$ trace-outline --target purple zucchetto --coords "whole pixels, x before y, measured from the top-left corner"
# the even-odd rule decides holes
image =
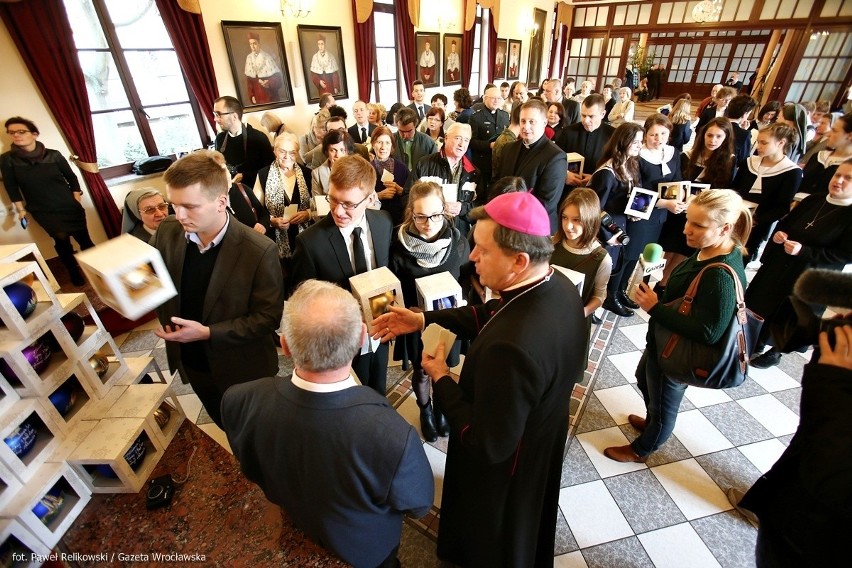
[[[551,236],[549,215],[539,200],[529,192],[513,192],[497,196],[487,203],[484,207],[490,218],[503,227],[528,235],[546,237]]]

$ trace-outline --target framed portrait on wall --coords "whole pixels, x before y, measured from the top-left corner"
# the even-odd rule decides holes
[[[520,76],[520,62],[522,42],[519,40],[508,39],[508,46],[507,69],[507,80],[519,80]]]
[[[222,21],[223,33],[238,97],[246,110],[251,111],[294,105],[294,101],[280,23]]]
[[[496,52],[494,64],[494,71],[493,76],[494,80],[506,78],[506,74],[508,54],[508,40],[504,38],[502,39],[498,38],[496,44]]]
[[[539,88],[542,71],[541,65],[542,61],[544,35],[547,14],[544,10],[534,9],[534,21],[538,31],[531,41],[528,66],[527,71],[527,85],[528,89]]]
[[[421,32],[415,33],[416,54],[417,62],[416,60],[417,78],[423,82],[425,88],[440,86],[440,64],[441,58],[440,47],[441,49],[439,33]]]
[[[461,70],[462,34],[443,34],[444,61],[443,72],[443,85],[447,86],[452,85],[461,84]]]
[[[342,47],[342,36],[340,27],[300,25],[296,27],[299,40],[301,58],[309,103],[318,103],[321,95],[329,93],[336,99],[348,99],[348,89]]]

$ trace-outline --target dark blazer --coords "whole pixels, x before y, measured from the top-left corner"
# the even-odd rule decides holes
[[[501,156],[500,170],[494,174],[495,179],[499,179],[505,176],[518,176],[524,178],[528,188],[544,205],[550,218],[551,230],[554,234],[558,228],[557,215],[558,202],[562,194],[567,171],[567,154],[543,135],[529,149],[525,149],[522,156],[523,143],[519,140],[506,145]]]
[[[569,125],[581,122],[580,121],[580,104],[577,100],[563,98],[561,102],[565,110],[565,123]]]
[[[509,126],[510,116],[505,110],[497,109],[493,115],[488,109],[484,108],[472,114],[469,121],[472,131],[468,154],[472,162],[480,171],[485,182],[490,182],[492,170],[492,153],[491,144],[503,130]]]
[[[363,144],[367,141],[361,141],[361,135],[360,128],[356,123],[348,128],[348,132],[353,141],[354,142]],[[370,136],[377,126],[368,122],[367,131],[367,140]]]
[[[590,174],[594,173],[603,154],[603,149],[615,130],[611,125],[602,123],[596,130],[590,133],[586,131],[581,122],[565,126],[554,141],[564,152],[575,152],[585,157],[583,173]]]
[[[327,216],[298,235],[293,258],[289,290],[294,290],[302,281],[313,278],[334,283],[350,291],[349,279],[354,273],[348,252],[348,248],[331,215]],[[372,239],[377,267],[388,266],[392,231],[392,222],[388,212],[368,209],[366,213]]]
[[[427,115],[431,108],[431,105],[425,103],[421,106],[423,106],[424,117]],[[414,112],[418,114],[418,120],[419,118],[419,114],[417,110],[417,106],[413,101],[411,104],[407,105],[407,108],[411,108]]]
[[[411,167],[408,169],[413,169],[422,157],[438,152],[438,148],[436,144],[429,135],[422,132],[416,131],[413,139],[411,155]],[[403,142],[399,133],[394,133],[394,151],[392,156],[407,166],[405,155],[401,148]]]
[[[210,328],[210,339],[203,343],[214,381],[223,391],[227,386],[277,374],[278,364],[276,349],[270,337],[279,324],[283,306],[283,278],[276,245],[273,241],[241,224],[237,219],[231,216],[216,262],[204,301],[202,323]],[[179,294],[156,309],[160,324],[169,324],[171,317],[181,314],[181,282],[187,244],[184,229],[174,217],[170,216],[161,223],[150,242],[160,253]],[[173,342],[165,342],[170,369],[181,369],[180,344]]]

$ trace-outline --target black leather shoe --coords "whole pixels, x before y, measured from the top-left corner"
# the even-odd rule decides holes
[[[420,415],[421,431],[424,438],[427,442],[435,442],[437,439],[437,432],[435,420],[431,403],[429,403],[424,407],[420,407]]]
[[[634,312],[630,309],[621,304],[621,302],[616,298],[608,296],[607,297],[603,304],[603,308],[608,310],[620,316],[627,317],[634,315]]]
[[[449,436],[450,432],[450,426],[445,416],[441,410],[439,406],[433,403],[433,411],[435,419],[436,429],[439,436],[444,437]]]
[[[770,349],[764,353],[750,360],[750,365],[755,368],[764,369],[779,365],[781,358],[781,354],[773,349]]]
[[[638,304],[628,297],[624,290],[618,292],[618,296],[620,303],[629,308],[635,310],[641,308]]]

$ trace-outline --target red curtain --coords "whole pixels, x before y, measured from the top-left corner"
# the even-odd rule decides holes
[[[552,39],[547,78],[552,78],[557,77],[561,74],[558,71],[554,73],[556,63],[561,61],[561,57],[564,52],[564,44],[567,37],[567,29],[564,25],[558,24],[554,27],[554,34]]]
[[[357,78],[359,98],[364,101],[371,101],[370,94],[374,68],[373,53],[373,47],[375,40],[374,16],[372,11],[366,21],[362,23],[358,23],[357,18],[357,13],[356,0],[352,0],[353,22],[355,30],[355,47]]]
[[[560,62],[560,68],[556,76],[560,76],[564,79],[564,71],[567,67],[567,57],[564,61],[562,58],[565,57],[568,38],[568,27],[563,24],[561,27],[562,33],[560,40],[559,46]]]
[[[32,77],[73,153],[79,156],[79,162],[94,164],[98,162],[90,107],[84,78],[78,58],[65,8],[61,0],[30,0],[18,3],[0,3],[0,14]],[[80,169],[108,238],[120,235],[120,213],[101,175]]]
[[[183,10],[175,0],[155,0],[166,29],[174,46],[181,68],[208,122],[215,132],[216,127],[211,113],[215,99],[219,97],[217,84],[202,16]]]
[[[463,31],[461,60],[462,70],[461,84],[463,88],[470,89],[470,82],[472,74],[473,55],[475,38],[475,24],[470,30]],[[478,93],[471,93],[472,96]]]
[[[398,43],[403,74],[403,78],[406,88],[406,93],[410,96],[412,82],[416,79],[416,48],[414,36],[414,27],[410,18],[408,0],[394,0],[395,12],[395,24]]]
[[[494,63],[496,58],[497,48],[497,31],[495,25],[495,19],[492,11],[489,8],[488,46],[488,60],[489,62],[487,75],[488,77],[488,83],[492,83],[494,80]]]

